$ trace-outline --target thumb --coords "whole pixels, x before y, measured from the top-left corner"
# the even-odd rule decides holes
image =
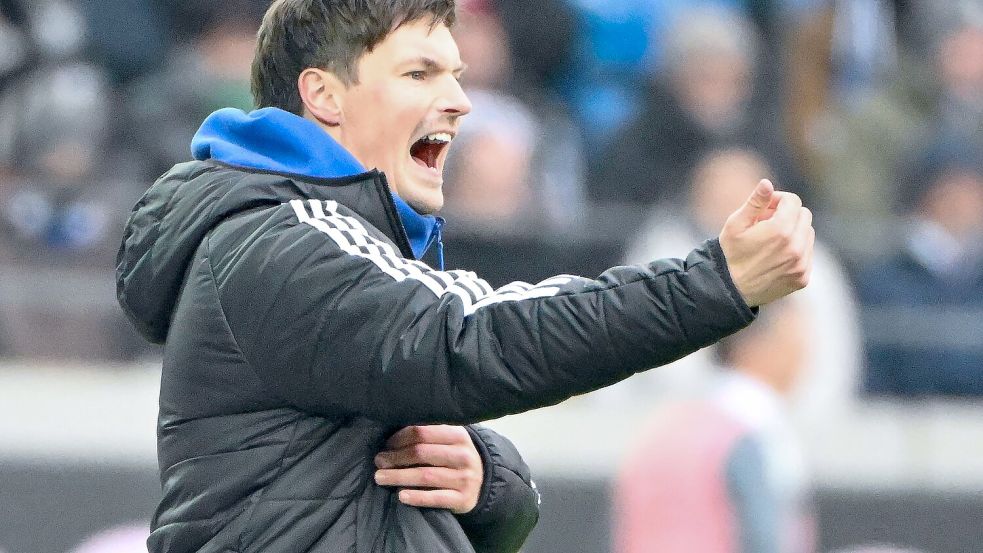
[[[753,226],[759,218],[765,214],[770,204],[775,191],[772,183],[769,180],[765,179],[760,181],[751,195],[748,199],[732,216],[733,220],[745,228]]]

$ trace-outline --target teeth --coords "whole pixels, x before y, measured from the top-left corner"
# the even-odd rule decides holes
[[[447,133],[433,133],[424,137],[427,141],[431,142],[444,143],[449,143],[453,138],[451,134]]]

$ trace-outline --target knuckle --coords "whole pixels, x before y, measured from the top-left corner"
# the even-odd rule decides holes
[[[794,280],[797,285],[801,288],[805,287],[809,283],[811,276],[811,268],[808,263],[800,263],[794,276]]]
[[[428,450],[427,444],[415,444],[409,449],[410,454],[414,460],[419,460],[425,458],[427,454]]]
[[[471,450],[464,449],[460,450],[456,450],[452,455],[452,460],[458,464],[458,466],[470,466],[478,464],[480,461],[480,456],[476,450]]]
[[[484,476],[481,470],[470,470],[466,472],[467,477],[466,480],[473,482],[481,483]]]
[[[799,263],[796,267],[793,276],[797,282],[802,282],[803,280],[808,278],[809,270],[807,266],[803,263]]]
[[[419,469],[419,475],[421,484],[428,487],[432,486],[436,481],[437,477],[433,468],[427,467],[423,467]]]
[[[791,242],[791,232],[788,230],[780,227],[775,229],[774,236],[774,243],[781,249],[787,248]]]

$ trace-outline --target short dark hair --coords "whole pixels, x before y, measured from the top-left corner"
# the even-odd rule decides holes
[[[456,19],[455,0],[276,0],[267,10],[260,28],[252,68],[251,87],[256,107],[277,107],[298,115],[304,112],[297,82],[300,74],[306,69],[314,67],[332,72],[347,85],[358,84],[357,62],[363,55],[370,51],[401,25],[428,17],[432,27],[442,23],[451,28]]]

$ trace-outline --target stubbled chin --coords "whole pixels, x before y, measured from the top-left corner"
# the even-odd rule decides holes
[[[417,191],[417,194],[409,194],[410,197],[402,197],[416,212],[426,215],[432,214],[440,210],[443,205],[443,195],[440,189],[432,190]]]

